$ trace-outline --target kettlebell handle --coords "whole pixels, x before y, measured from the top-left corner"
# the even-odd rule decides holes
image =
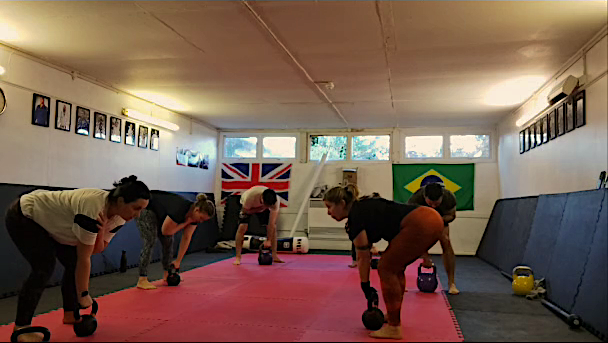
[[[423,267],[421,263],[418,268],[418,274],[421,274],[422,273],[422,269]],[[433,264],[432,269],[433,269],[433,273],[431,274],[435,274],[437,273],[436,266],[437,265]]]
[[[95,317],[98,311],[98,304],[95,299],[92,299],[93,301],[91,308],[91,312],[90,315],[94,317]],[[78,304],[79,309],[77,309],[74,311],[75,319],[78,320],[81,318],[80,311],[80,304]]]
[[[529,272],[530,277],[531,276],[534,276],[533,272],[531,268],[526,266],[516,266],[513,270],[512,274],[514,279],[516,277],[518,272],[522,271],[525,272]]]

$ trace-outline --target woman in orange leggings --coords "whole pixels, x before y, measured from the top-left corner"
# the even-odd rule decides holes
[[[369,335],[376,338],[402,339],[401,318],[401,310],[405,288],[405,270],[407,266],[415,261],[438,241],[443,231],[443,221],[438,212],[431,208],[402,204],[380,198],[373,198],[357,200],[358,192],[355,186],[349,185],[345,187],[336,187],[327,192],[324,197],[325,204],[328,209],[328,215],[338,221],[348,218],[347,231],[357,250],[357,259],[362,289],[368,299],[375,291],[370,285],[369,279],[371,258],[370,248],[372,244],[384,239],[389,242],[389,246],[383,254],[379,262],[378,271],[380,277],[382,293],[387,310],[388,325],[383,326],[380,330]]]

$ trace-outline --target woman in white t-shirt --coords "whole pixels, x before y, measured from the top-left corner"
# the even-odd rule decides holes
[[[37,190],[22,196],[9,207],[6,216],[6,228],[11,238],[21,253],[31,266],[31,271],[20,292],[14,331],[31,325],[32,319],[43,291],[54,271],[56,257],[65,268],[62,284],[62,292],[65,324],[75,323],[74,312],[78,304],[82,309],[92,305],[92,300],[88,292],[91,267],[91,256],[102,252],[119,229],[128,221],[136,217],[148,205],[150,194],[149,188],[134,175],[114,184],[115,188],[110,191],[98,189],[80,189],[65,191]],[[43,336],[37,332],[19,335],[19,341],[41,341]]]

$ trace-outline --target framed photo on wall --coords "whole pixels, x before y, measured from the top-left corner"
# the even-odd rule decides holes
[[[56,100],[56,110],[55,129],[66,131],[70,132],[71,128],[71,110],[72,106],[70,103],[64,102],[60,100]]]
[[[122,127],[121,119],[115,117],[111,117],[110,126],[110,141],[117,143],[121,143],[122,136],[121,131],[121,125]]]
[[[564,111],[565,105],[563,104],[556,109],[556,117],[557,135],[560,136],[564,134],[565,134],[565,115]]]
[[[536,137],[535,142],[536,140],[536,145],[538,146],[543,144],[542,134],[542,130],[541,119],[538,119],[535,124],[536,128],[535,129]]]
[[[530,148],[533,149],[537,146],[536,141],[535,124],[533,123],[529,126],[530,144]]]
[[[106,123],[107,121],[107,117],[106,115],[101,113],[95,112],[94,115],[95,115],[94,128],[94,138],[106,140],[107,127]]]
[[[140,125],[139,128],[138,142],[138,146],[141,148],[147,149],[148,145],[148,127]]]
[[[552,110],[554,111],[550,111],[547,115],[547,123],[548,127],[549,139],[552,140],[556,138],[557,137],[556,130],[556,110]]]
[[[566,132],[569,132],[575,129],[575,124],[573,100],[571,99],[567,101],[565,105],[566,105],[565,115],[566,121],[565,119]]]
[[[87,136],[89,135],[90,125],[90,110],[84,108],[79,106],[77,106],[77,110],[76,127],[75,133],[81,135]]]
[[[151,150],[158,151],[159,149],[159,131],[155,129],[151,129],[150,134],[150,148]]]
[[[525,130],[521,130],[519,134],[519,148],[520,154],[523,154],[525,151],[525,140],[524,136],[525,134]]]
[[[542,142],[543,144],[548,142],[549,138],[548,131],[548,120],[549,116],[547,115],[541,118],[541,124]]]
[[[46,96],[34,93],[33,95],[32,118],[32,125],[47,127],[49,127],[50,115],[50,98]]]
[[[527,127],[525,130],[524,136],[525,142],[525,151],[529,151],[530,149],[530,127]]]
[[[576,125],[577,128],[584,126],[586,123],[586,119],[585,96],[585,91],[582,91],[575,95],[574,100],[575,111]]]
[[[126,145],[135,146],[135,141],[136,143],[135,136],[136,128],[135,123],[129,122],[130,121],[125,121],[125,143]]]

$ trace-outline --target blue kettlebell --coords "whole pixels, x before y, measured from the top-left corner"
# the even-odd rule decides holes
[[[273,261],[272,252],[270,248],[265,248],[263,244],[260,247],[259,252],[258,261],[260,265],[272,265]]]
[[[437,273],[435,264],[432,266],[433,272],[431,273],[422,273],[422,263],[418,269],[418,273],[417,284],[418,288],[421,292],[430,293],[434,293],[438,286]]]

